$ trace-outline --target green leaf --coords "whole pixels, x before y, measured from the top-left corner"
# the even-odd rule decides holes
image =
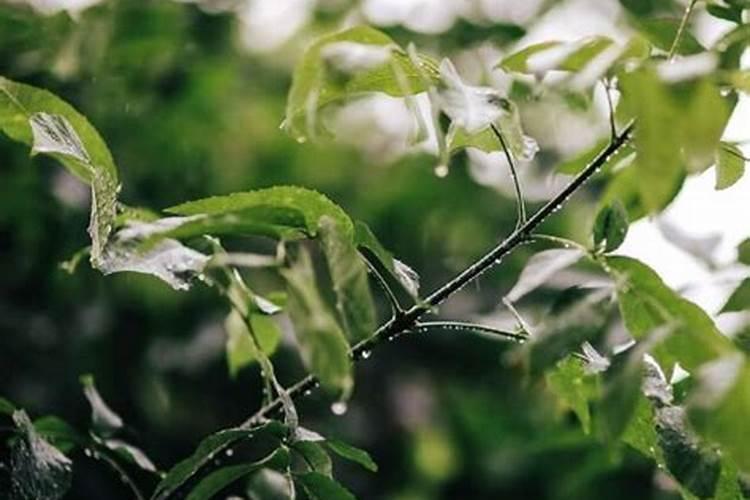
[[[738,262],[742,263],[746,265],[750,265],[750,238],[749,238],[742,241],[738,246]]]
[[[59,450],[48,442],[36,431],[27,414],[22,410],[16,410],[13,415],[13,419],[16,425],[22,433],[21,437],[12,444],[10,452],[11,498],[43,500],[56,500],[62,498],[70,487],[72,476],[72,461]]]
[[[224,326],[227,334],[226,347],[227,362],[230,376],[235,377],[240,370],[258,360],[258,355],[247,324],[240,313],[233,309],[225,319]],[[276,350],[281,338],[281,332],[277,324],[271,317],[261,314],[250,314],[250,325],[263,353],[270,357]]]
[[[39,434],[41,436],[59,450],[64,453],[68,453],[77,447],[86,443],[87,439],[77,431],[68,423],[62,419],[52,415],[37,418],[33,423],[34,427]]]
[[[243,234],[242,230],[236,231],[230,226],[234,224],[241,229],[245,217],[249,217],[249,234],[258,234],[253,227],[285,227],[302,230],[312,237],[316,237],[321,217],[328,216],[336,221],[347,238],[352,239],[354,232],[353,223],[343,210],[327,197],[315,191],[295,186],[277,186],[270,188],[207,198],[188,202],[165,209],[171,213],[184,216],[207,215],[211,216],[230,215],[235,217],[226,219],[209,218],[204,227],[194,230],[180,232],[179,228],[167,235],[174,237],[186,237],[217,232],[214,226],[220,223],[227,225],[231,229],[220,232]],[[295,217],[295,212],[301,214],[303,218]]]
[[[248,439],[260,434],[269,434],[280,439],[286,432],[286,428],[278,422],[272,421],[254,428],[232,428],[219,431],[203,439],[191,456],[183,460],[170,469],[166,475],[158,484],[152,498],[156,500],[162,500],[168,498],[174,493],[187,481],[213,460],[216,454],[226,449],[237,442]]]
[[[293,497],[292,493],[294,488],[291,476],[269,468],[263,468],[250,476],[247,486],[247,491],[250,500],[289,500]]]
[[[122,428],[124,424],[120,416],[115,413],[105,402],[96,389],[93,376],[89,374],[80,376],[80,381],[83,387],[84,393],[91,407],[91,415],[92,427],[94,431],[102,435],[107,436]]]
[[[598,141],[595,145],[579,154],[559,164],[556,168],[557,172],[568,175],[576,175],[594,160],[609,143],[609,139]],[[619,166],[623,167],[635,158],[634,149],[630,144],[625,144],[606,160],[601,169],[602,173],[606,173]]]
[[[635,24],[641,33],[655,46],[665,52],[669,52],[678,31],[681,19],[657,18],[639,18]],[[689,31],[685,30],[682,34],[676,52],[683,55],[690,55],[700,53],[706,50]]]
[[[715,17],[740,24],[742,23],[742,8],[738,8],[733,6],[725,6],[718,3],[709,3],[706,7],[707,12]]]
[[[740,284],[732,293],[720,311],[720,313],[731,312],[738,312],[750,309],[750,278],[745,278]]]
[[[351,238],[346,236],[344,230],[337,221],[324,215],[319,221],[319,229],[321,242],[337,299],[337,308],[347,335],[353,344],[369,337],[374,333],[376,326],[375,308],[369,285],[366,265],[359,254]]]
[[[612,177],[608,182],[598,204],[599,210],[615,202],[620,202],[626,209],[631,223],[645,216],[649,213],[642,196],[643,187],[640,177],[640,170],[637,166],[638,159],[636,156],[634,163],[614,172]],[[682,187],[685,179],[685,174],[683,171],[677,178],[673,179],[671,189],[665,190],[662,197],[657,200],[657,212],[663,210],[675,197]]]
[[[625,239],[628,229],[628,216],[626,210],[618,200],[600,211],[596,218],[593,229],[593,238],[595,247],[602,250],[606,253],[616,250],[622,243]]]
[[[398,97],[423,92],[428,85],[437,81],[438,73],[434,62],[419,55],[416,63],[386,34],[366,26],[358,26],[338,33],[321,37],[307,49],[295,68],[291,88],[289,92],[284,127],[291,136],[300,141],[317,137],[321,125],[316,116],[321,109],[330,104],[374,92],[379,92]]]
[[[539,252],[533,255],[528,261],[512,289],[506,294],[506,298],[512,302],[517,301],[529,293],[548,282],[550,278],[579,261],[584,256],[584,252],[577,248],[552,249]]]
[[[14,404],[7,399],[0,397],[0,415],[12,415],[16,408]]]
[[[720,190],[725,189],[735,184],[744,174],[746,161],[743,153],[736,145],[729,143],[721,142],[716,152],[716,180],[715,189]]]
[[[144,451],[139,448],[119,439],[100,439],[95,437],[96,441],[107,448],[115,452],[121,458],[128,462],[136,465],[142,469],[149,472],[155,473],[159,472],[154,464]]]
[[[299,256],[290,268],[281,271],[282,276],[286,279],[288,287],[288,310],[293,323],[303,359],[309,371],[317,377],[323,386],[347,398],[353,387],[353,376],[348,344],[344,335],[335,318],[330,312],[317,287],[314,270],[308,253],[302,248]]]
[[[224,467],[212,472],[202,479],[190,493],[187,497],[187,500],[209,500],[215,498],[218,493],[231,484],[248,475],[262,468],[271,466],[276,467],[283,463],[288,463],[289,458],[286,450],[279,448],[261,460],[252,463],[248,463]]]
[[[703,363],[722,355],[734,351],[731,341],[718,330],[709,316],[698,306],[680,296],[668,287],[651,268],[632,258],[616,256],[605,257],[605,270],[610,273],[615,282],[621,315],[630,334],[637,340],[643,340],[651,332],[661,326],[670,326],[674,328],[673,334],[666,340],[655,348],[653,354],[659,362],[669,373],[677,362],[690,372]]]
[[[111,155],[105,143],[91,124],[70,105],[47,91],[0,77],[0,129],[12,139],[32,146],[32,153],[44,153],[56,158],[73,174],[92,187],[92,201],[89,231],[92,242],[92,264],[98,266],[113,227],[116,213],[116,196],[119,188],[117,170]]]
[[[339,440],[329,438],[324,443],[335,453],[341,457],[354,462],[360,465],[371,472],[377,472],[378,467],[367,452]]]
[[[597,393],[597,385],[594,377],[585,371],[584,361],[568,356],[558,362],[554,368],[547,371],[545,378],[550,390],[569,408],[577,415],[585,434],[589,434],[591,426],[591,418],[589,402],[595,398]]]
[[[325,475],[315,472],[301,474],[296,476],[296,481],[302,485],[310,500],[355,500],[354,495],[337,482]]]
[[[309,441],[300,441],[292,445],[292,449],[300,455],[307,469],[313,472],[318,472],[332,478],[332,462],[330,456],[319,442]]]

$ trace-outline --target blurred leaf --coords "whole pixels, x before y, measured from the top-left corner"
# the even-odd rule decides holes
[[[227,362],[230,376],[235,377],[240,370],[258,360],[258,356],[248,326],[240,313],[233,309],[225,319],[224,326],[227,333],[226,348]],[[270,357],[275,351],[281,339],[281,332],[275,321],[266,315],[252,313],[250,317],[250,324],[264,354]]]
[[[316,472],[308,472],[296,476],[296,481],[302,485],[310,500],[355,500],[354,496],[340,484],[327,476]]]
[[[91,124],[71,106],[47,91],[0,77],[0,129],[12,139],[32,146],[32,153],[42,153],[51,155],[63,164],[70,172],[91,186],[92,192],[91,216],[89,230],[92,242],[92,262],[98,266],[115,220],[117,192],[119,188],[117,171],[110,153],[105,143]]]
[[[655,18],[639,18],[634,24],[645,37],[655,46],[665,52],[669,51],[675,39],[681,19]],[[682,35],[676,51],[679,54],[686,55],[697,54],[706,50],[689,31],[685,30]]]
[[[213,460],[217,453],[242,440],[249,439],[258,434],[267,433],[280,438],[284,436],[286,429],[280,422],[271,421],[254,428],[232,428],[219,431],[203,439],[191,456],[181,461],[171,468],[157,486],[152,497],[155,500],[163,500],[170,497],[174,493],[187,481],[191,478],[201,469]]]
[[[738,262],[742,263],[746,265],[750,265],[750,238],[749,238],[742,241],[738,246]]]
[[[299,256],[292,266],[280,272],[288,283],[288,310],[293,323],[303,359],[309,371],[317,377],[323,386],[345,397],[349,395],[353,387],[352,369],[348,343],[335,318],[330,312],[319,292],[312,263],[307,252],[301,249]]]
[[[261,460],[252,463],[248,463],[224,467],[212,472],[202,479],[190,493],[187,497],[187,500],[208,500],[216,497],[219,492],[231,484],[248,475],[264,467],[278,467],[282,464],[287,463],[289,459],[287,451],[281,448],[276,450]]]
[[[585,433],[589,434],[591,426],[591,418],[589,402],[597,396],[598,391],[595,377],[586,373],[583,361],[572,356],[568,356],[557,363],[555,367],[547,371],[546,380],[550,390],[576,414]]]
[[[618,200],[600,211],[596,218],[593,229],[593,238],[595,247],[600,248],[606,253],[616,250],[622,243],[625,239],[628,229],[628,217],[624,207]]]
[[[301,441],[292,445],[293,450],[297,452],[302,458],[307,468],[312,472],[317,472],[332,478],[332,462],[330,456],[319,442],[307,441]]]
[[[674,332],[669,338],[655,348],[653,353],[659,362],[669,373],[677,362],[690,372],[703,363],[734,350],[731,341],[718,330],[709,316],[698,306],[680,296],[665,285],[656,273],[643,263],[629,257],[611,256],[605,258],[606,270],[611,274],[617,288],[617,295],[623,320],[630,334],[638,341],[643,340],[651,332],[661,326],[674,326]]]
[[[715,17],[740,24],[742,21],[742,8],[738,8],[733,6],[726,6],[716,2],[709,2],[706,8],[707,12]]]
[[[561,163],[556,167],[556,171],[562,174],[571,175],[577,174],[593,161],[609,143],[609,138],[598,142],[591,148]],[[602,172],[607,172],[626,161],[631,161],[635,156],[633,147],[629,144],[625,144],[606,160],[601,169]]]
[[[735,184],[744,174],[746,161],[743,153],[737,146],[730,143],[721,142],[716,152],[716,180],[715,189],[720,190],[725,189]]]
[[[120,457],[146,471],[154,473],[158,473],[157,467],[154,464],[144,451],[137,447],[118,439],[97,439],[97,441],[116,453]]]
[[[288,97],[284,127],[291,136],[300,141],[309,138],[316,138],[320,121],[315,117],[319,110],[329,104],[373,92],[381,92],[396,97],[419,93],[425,90],[428,84],[437,80],[437,70],[434,63],[426,58],[420,58],[417,64],[384,33],[366,26],[358,26],[338,33],[321,37],[306,50],[294,71],[292,84]]]
[[[269,468],[264,468],[252,474],[248,482],[247,490],[250,500],[288,500],[292,499],[293,484],[290,476]]]
[[[710,362],[697,372],[698,384],[688,402],[688,407],[690,422],[701,434],[711,441],[721,445],[723,450],[731,455],[738,467],[745,472],[750,472],[750,449],[746,446],[747,428],[747,417],[750,413],[750,367],[745,356],[740,351]]]
[[[22,410],[18,410],[13,413],[13,419],[22,434],[21,438],[14,442],[10,450],[11,488],[11,493],[16,499],[55,500],[62,498],[71,486],[72,472],[72,463],[70,459],[44,439],[34,428],[26,413]]]
[[[371,472],[377,472],[378,467],[367,452],[342,441],[335,439],[328,438],[325,443],[332,451],[341,457],[354,462],[360,465]]]
[[[627,209],[628,218],[631,223],[649,214],[650,211],[643,200],[642,192],[645,188],[640,177],[640,168],[636,165],[639,161],[636,156],[634,163],[616,171],[608,182],[598,204],[600,210],[617,200]],[[660,199],[656,209],[657,212],[663,210],[675,197],[681,189],[685,179],[685,173],[681,172],[679,176],[672,181],[671,189]]]
[[[15,405],[8,400],[4,398],[0,397],[0,415],[12,415],[16,409]]]
[[[113,411],[105,402],[96,389],[93,375],[88,374],[80,376],[80,381],[83,387],[84,394],[89,402],[91,409],[91,422],[93,430],[97,433],[103,436],[108,436],[112,434],[123,427],[123,422],[120,416]]]
[[[705,264],[710,268],[715,268],[717,263],[714,255],[718,246],[721,242],[721,234],[711,234],[704,236],[696,237],[685,232],[681,227],[671,223],[665,217],[661,217],[656,220],[656,225],[659,230],[667,241]]]
[[[469,85],[463,81],[450,60],[444,58],[440,64],[440,76],[441,80],[438,95],[438,101],[441,109],[450,119],[453,126],[460,128],[470,135],[478,134],[494,123],[505,113],[510,101],[501,96],[500,92],[491,87]]]
[[[577,248],[555,249],[546,250],[536,253],[529,259],[517,281],[511,290],[506,294],[506,298],[512,302],[516,302],[524,296],[543,285],[552,277],[564,269],[571,266],[580,260],[584,256],[584,252]]]
[[[85,443],[88,440],[83,436],[64,420],[56,416],[50,415],[34,420],[33,425],[39,435],[63,453],[68,453],[77,447]]]
[[[319,222],[320,239],[337,299],[337,308],[346,332],[351,342],[355,343],[370,337],[376,329],[375,307],[369,285],[366,265],[359,254],[351,237],[347,237],[344,228],[335,220],[327,216],[322,216]]]

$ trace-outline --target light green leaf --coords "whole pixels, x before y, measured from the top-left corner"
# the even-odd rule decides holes
[[[350,445],[340,440],[328,438],[325,443],[332,451],[341,457],[354,462],[360,465],[371,472],[377,472],[378,467],[367,452],[363,450]]]
[[[62,163],[70,172],[91,186],[92,201],[89,231],[92,242],[92,264],[98,266],[113,227],[116,213],[116,198],[119,187],[117,171],[111,155],[105,143],[91,124],[71,106],[50,92],[0,77],[0,129],[12,139],[32,146],[32,153],[44,153],[52,156]]]
[[[175,465],[158,484],[153,495],[153,500],[164,500],[170,496],[204,467],[213,460],[216,454],[243,440],[252,438],[257,435],[267,434],[278,439],[283,438],[287,430],[280,422],[271,421],[255,428],[232,428],[219,431],[203,439],[192,455]]]
[[[229,485],[250,474],[264,467],[282,468],[289,460],[288,452],[280,448],[261,460],[252,463],[248,463],[224,467],[212,472],[202,479],[190,493],[187,497],[187,500],[209,500],[215,498],[218,493]]]
[[[369,285],[366,265],[359,254],[351,238],[346,236],[343,229],[337,221],[327,216],[323,216],[319,223],[319,229],[321,242],[337,299],[337,308],[349,339],[353,343],[363,340],[372,335],[376,327],[375,308]]]
[[[706,438],[720,445],[725,452],[729,453],[738,467],[744,472],[750,472],[750,448],[746,447],[748,414],[750,416],[750,367],[745,356],[739,352],[735,352],[712,362],[700,368],[697,373],[698,383],[688,402],[690,423]]]
[[[297,476],[296,481],[302,485],[310,500],[355,500],[355,496],[337,482],[325,475],[315,472],[309,472]]]
[[[642,340],[651,332],[661,326],[670,326],[674,328],[673,334],[654,349],[653,354],[659,362],[669,373],[677,362],[690,372],[703,363],[720,356],[734,351],[731,341],[718,330],[709,316],[698,306],[680,296],[668,287],[650,267],[630,257],[611,256],[605,258],[605,268],[611,275],[615,282],[621,315],[630,334],[637,340]]]
[[[62,498],[70,487],[72,478],[72,461],[59,450],[48,442],[36,431],[27,414],[22,410],[18,410],[13,413],[13,420],[23,435],[13,443],[10,451],[11,497],[20,499],[55,500]]]
[[[571,175],[576,175],[595,159],[609,143],[609,139],[605,139],[597,142],[594,146],[567,160],[561,163],[556,167],[556,171],[562,174]],[[601,169],[601,173],[607,173],[619,166],[621,168],[625,166],[635,158],[634,149],[630,144],[625,144],[606,160]]]
[[[626,210],[618,200],[600,211],[596,218],[593,229],[593,239],[595,247],[606,253],[616,250],[622,243],[625,239],[628,229],[628,216]]]
[[[301,248],[299,256],[290,268],[280,271],[288,285],[288,310],[295,328],[296,336],[300,345],[302,357],[309,371],[318,378],[323,386],[338,393],[343,397],[348,397],[353,387],[353,379],[351,361],[349,354],[349,346],[341,329],[318,290],[314,270],[308,253]]]
[[[716,152],[716,178],[715,189],[720,190],[725,189],[735,184],[744,174],[746,161],[743,153],[736,145],[729,143],[721,142]]]
[[[639,161],[636,156],[634,164],[630,164],[621,169],[616,171],[608,182],[598,204],[600,210],[616,201],[621,203],[627,210],[628,218],[631,223],[647,215],[649,211],[642,197],[643,186],[640,176],[640,168],[636,165]],[[656,212],[661,211],[670,203],[681,189],[685,179],[685,175],[683,171],[678,177],[672,180],[671,189],[665,189],[661,198],[656,198],[657,205]]]
[[[306,50],[294,71],[292,84],[288,97],[284,127],[291,136],[300,141],[309,138],[316,138],[321,128],[317,113],[327,105],[356,97],[368,93],[379,92],[394,96],[403,96],[423,92],[429,84],[437,81],[438,75],[435,63],[421,56],[416,63],[389,37],[382,32],[366,26],[358,26],[335,34],[321,37]]]
[[[258,355],[247,324],[240,313],[233,309],[225,319],[224,326],[227,334],[226,347],[227,362],[230,376],[235,377],[240,370],[258,360]],[[261,349],[265,355],[270,357],[275,351],[281,339],[281,332],[277,324],[271,317],[261,314],[250,314],[250,324]]]
[[[635,24],[641,33],[655,46],[665,52],[669,51],[675,39],[681,20],[677,18],[639,18]],[[697,54],[706,50],[689,31],[685,30],[682,34],[676,52],[679,54],[686,55]]]
[[[92,427],[95,432],[107,437],[124,426],[123,422],[120,416],[115,413],[106,403],[96,389],[94,379],[92,375],[89,374],[80,376],[80,381],[83,387],[84,393],[91,407],[91,417]]]

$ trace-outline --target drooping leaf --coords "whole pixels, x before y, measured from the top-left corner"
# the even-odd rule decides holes
[[[62,498],[70,487],[72,478],[72,461],[42,437],[35,429],[27,414],[22,410],[18,410],[13,413],[13,420],[21,432],[21,437],[13,443],[10,455],[11,483],[11,495],[15,498],[42,500],[56,500]]]
[[[292,85],[288,96],[284,127],[291,136],[299,140],[316,137],[320,131],[320,121],[317,117],[318,112],[327,105],[360,96],[367,93],[378,92],[397,97],[414,94],[424,91],[430,83],[437,80],[437,70],[434,63],[421,55],[415,63],[389,36],[368,26],[358,26],[338,33],[321,37],[306,50],[294,71]]]
[[[637,340],[642,340],[651,332],[661,326],[672,326],[674,330],[672,335],[654,349],[653,354],[662,366],[670,373],[677,362],[690,372],[703,363],[734,350],[731,341],[718,330],[709,316],[698,306],[680,296],[668,287],[664,283],[655,272],[643,263],[629,257],[611,256],[606,258],[606,270],[610,272],[615,282],[621,315],[630,334]]]
[[[50,92],[0,77],[0,129],[12,139],[32,146],[32,153],[49,154],[59,161],[74,175],[91,186],[92,201],[89,231],[92,242],[92,263],[97,267],[113,227],[117,193],[119,188],[117,170],[111,155],[105,143],[91,124],[71,106]]]
[[[354,495],[336,481],[323,474],[315,472],[309,472],[296,476],[296,481],[302,485],[310,500],[355,500]]]
[[[377,472],[378,468],[377,464],[372,459],[366,451],[362,450],[340,440],[329,438],[325,441],[326,446],[332,451],[341,457],[354,462],[360,465],[371,472]]]
[[[95,439],[101,444],[114,452],[125,460],[136,465],[142,469],[149,472],[156,473],[158,472],[157,468],[152,461],[143,450],[126,442],[119,439],[111,439],[113,438],[101,439]]]
[[[292,445],[292,449],[300,456],[307,469],[313,472],[317,472],[332,478],[332,462],[330,457],[320,442],[306,441],[301,441]]]
[[[595,247],[601,249],[606,253],[616,250],[622,243],[625,239],[628,229],[628,218],[626,210],[618,200],[600,211],[596,218],[593,229],[593,238]]]
[[[375,307],[369,286],[366,265],[357,251],[352,239],[347,237],[339,223],[330,217],[324,216],[320,219],[319,226],[320,238],[333,285],[337,298],[337,308],[350,341],[355,343],[365,339],[372,335],[376,327]]]
[[[716,153],[716,178],[715,189],[720,190],[733,186],[743,175],[745,170],[745,159],[744,154],[736,145],[722,141],[719,146]]]
[[[168,498],[197,473],[214,459],[216,455],[236,443],[262,433],[268,433],[273,436],[283,437],[287,429],[280,422],[272,421],[257,427],[251,428],[232,428],[219,431],[203,439],[191,456],[183,460],[170,469],[157,486],[152,498],[156,500],[162,500]]]
[[[737,466],[744,472],[750,472],[750,450],[746,445],[748,426],[747,417],[750,413],[750,367],[745,356],[738,351],[711,362],[698,370],[698,385],[688,401],[690,423],[707,439],[720,445],[724,451],[730,454]]]
[[[506,296],[512,303],[546,283],[550,278],[564,269],[571,266],[580,260],[584,254],[580,249],[575,248],[565,249],[552,249],[543,251],[536,254],[531,257],[524,268],[516,283]]]
[[[264,467],[271,467],[280,468],[289,461],[288,452],[281,447],[261,460],[254,462],[235,465],[224,467],[212,472],[202,479],[190,493],[187,497],[187,500],[209,500],[215,498],[218,493],[231,484]]]
[[[319,292],[313,267],[308,253],[302,249],[297,259],[292,266],[281,271],[288,284],[288,310],[294,326],[297,339],[300,345],[302,357],[307,367],[320,381],[323,386],[346,397],[350,394],[353,386],[352,368],[349,353],[349,347],[343,332]]]
[[[67,453],[86,442],[86,438],[77,431],[66,421],[56,416],[48,415],[34,420],[33,425],[39,435],[63,453]]]
[[[80,381],[83,387],[84,394],[88,401],[91,408],[91,416],[92,428],[99,434],[103,436],[109,436],[124,426],[122,418],[109,407],[96,389],[94,379],[92,375],[89,374],[80,376]]]

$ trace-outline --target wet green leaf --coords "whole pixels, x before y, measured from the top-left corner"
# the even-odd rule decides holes
[[[335,439],[328,438],[325,442],[329,449],[341,457],[354,462],[360,465],[371,472],[377,472],[378,467],[367,452],[342,441]]]
[[[227,334],[226,347],[227,362],[230,376],[235,377],[240,370],[258,360],[258,355],[247,324],[239,312],[232,310],[225,320],[224,325]],[[275,321],[269,316],[262,314],[250,313],[250,325],[263,353],[267,356],[271,356],[277,348],[281,338],[281,332]]]
[[[738,246],[738,262],[742,263],[746,265],[750,265],[750,238],[742,241]]]
[[[315,472],[301,474],[296,476],[296,481],[302,485],[310,500],[355,500],[355,496],[337,482],[325,475]]]
[[[721,312],[736,312],[750,309],[750,278],[745,278],[740,284],[732,293],[720,311]]]
[[[591,416],[589,404],[597,395],[598,391],[594,375],[586,374],[584,362],[572,356],[568,356],[557,363],[555,367],[546,372],[546,381],[551,391],[568,407],[577,415],[585,434],[589,434],[591,427]]]
[[[552,277],[561,271],[571,266],[580,260],[584,255],[582,250],[575,248],[566,248],[564,249],[554,249],[546,250],[536,253],[529,259],[513,287],[506,295],[507,299],[513,302],[520,300],[521,298],[543,285]]]
[[[317,472],[332,478],[332,462],[330,457],[320,442],[308,441],[302,441],[295,443],[291,448],[298,453],[307,469],[313,472]]]
[[[600,211],[596,218],[593,229],[593,239],[595,247],[602,250],[606,253],[616,250],[622,243],[625,239],[628,229],[628,216],[626,210],[618,200]]]

